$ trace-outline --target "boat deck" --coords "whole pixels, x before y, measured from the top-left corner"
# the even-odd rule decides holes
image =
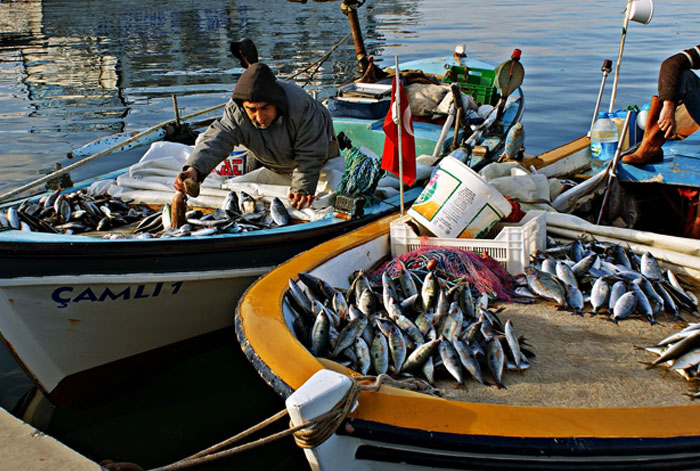
[[[455,381],[445,375],[440,375],[436,385],[444,398],[480,403],[569,408],[648,407],[687,405],[691,402],[685,394],[692,386],[679,375],[663,366],[647,369],[643,362],[652,362],[657,356],[637,348],[653,345],[666,336],[681,329],[686,324],[663,317],[655,326],[640,318],[631,318],[616,324],[607,320],[607,315],[603,314],[594,317],[588,313],[581,316],[558,310],[553,303],[538,302],[530,305],[506,304],[499,317],[503,323],[510,318],[518,334],[526,337],[537,355],[530,359],[531,367],[523,372],[505,371],[503,378],[507,390],[484,386],[473,380],[468,380],[465,386],[455,388]],[[696,318],[687,315],[689,322],[697,322]]]
[[[663,146],[664,154],[663,161],[655,164],[650,164],[639,167],[623,164],[618,167],[619,178],[624,181],[644,183],[659,183],[700,188],[700,130],[682,141],[669,141]]]

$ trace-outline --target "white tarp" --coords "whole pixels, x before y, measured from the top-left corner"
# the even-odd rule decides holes
[[[618,243],[629,248],[638,253],[649,252],[662,263],[671,264],[670,268],[700,280],[700,241],[693,239],[664,235],[631,229],[597,225],[573,215],[551,212],[546,213],[548,234],[572,240],[585,234],[589,234],[597,240]]]

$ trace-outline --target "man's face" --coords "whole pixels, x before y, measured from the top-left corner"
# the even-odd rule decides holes
[[[264,102],[243,101],[243,106],[249,118],[253,123],[253,124],[262,129],[267,128],[277,118],[277,110],[274,105]]]

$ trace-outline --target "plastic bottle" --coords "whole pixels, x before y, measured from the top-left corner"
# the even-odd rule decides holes
[[[610,113],[606,112],[600,112],[591,130],[591,141],[590,146],[592,157],[596,159],[605,160],[612,159],[617,149],[619,133],[611,118]]]

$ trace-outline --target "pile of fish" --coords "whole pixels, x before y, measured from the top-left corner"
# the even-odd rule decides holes
[[[299,283],[290,278],[285,303],[293,317],[293,326],[296,336],[315,356],[330,358],[352,368],[363,375],[388,373],[397,379],[403,376],[423,377],[433,385],[436,375],[446,372],[460,384],[465,384],[470,377],[485,385],[490,385],[489,376],[499,388],[504,388],[503,376],[506,369],[522,371],[529,367],[528,358],[534,354],[524,339],[518,337],[511,321],[501,322],[496,311],[488,308],[487,296],[476,297],[472,285],[465,281],[450,284],[430,271],[422,278],[409,269],[400,271],[393,279],[385,270],[377,282],[362,271],[356,273],[347,291],[335,288],[322,279],[303,272],[298,275]]]
[[[268,203],[263,199],[256,199],[242,191],[238,193],[231,191],[225,199],[221,207],[207,214],[198,209],[187,212],[186,219],[180,227],[173,227],[173,215],[170,204],[165,204],[161,210],[155,210],[145,204],[137,204],[106,194],[90,195],[83,189],[63,194],[59,189],[36,200],[25,200],[20,205],[10,207],[0,214],[0,225],[14,229],[33,232],[46,232],[58,234],[81,234],[95,231],[108,233],[103,237],[111,239],[132,238],[203,236],[225,233],[238,233],[286,225],[289,221],[289,215],[283,203],[277,197]],[[118,232],[108,232],[114,229],[123,228],[130,224],[135,226]]]
[[[644,349],[659,356],[649,364],[648,368],[652,368],[658,365],[664,365],[669,369],[676,372],[688,381],[697,380],[700,367],[700,323],[692,323],[683,329],[663,339],[653,346]],[[694,399],[700,398],[700,392],[696,392],[689,395]]]
[[[290,220],[288,211],[280,199],[275,197],[268,203],[262,198],[255,199],[244,191],[238,193],[231,191],[224,200],[221,207],[205,215],[202,211],[197,209],[186,212],[183,224],[178,227],[173,226],[175,198],[172,204],[165,204],[162,210],[143,220],[136,227],[136,237],[145,238],[157,236],[162,238],[171,237],[198,236],[206,236],[218,234],[232,234],[288,225]]]
[[[542,298],[556,302],[561,308],[582,314],[588,303],[592,314],[607,314],[612,321],[616,322],[633,317],[641,317],[653,324],[663,312],[681,320],[681,311],[695,314],[698,310],[698,302],[693,293],[684,289],[672,271],[662,270],[654,256],[649,251],[640,256],[619,244],[593,241],[587,242],[578,239],[569,244],[561,245],[548,238],[548,248],[536,257],[532,265],[525,270],[527,286],[518,286],[515,291],[521,296]]]
[[[9,207],[6,212],[0,213],[0,225],[23,231],[74,234],[92,231],[106,231],[138,221],[150,216],[154,211],[145,204],[134,204],[106,194],[94,196],[89,195],[85,189],[67,193],[57,190],[36,200],[24,200],[20,205]]]

